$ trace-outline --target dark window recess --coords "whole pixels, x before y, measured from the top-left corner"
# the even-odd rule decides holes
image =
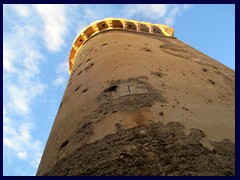
[[[85,70],[92,68],[92,66],[95,64],[93,63],[92,63],[86,67]]]
[[[133,26],[130,24],[129,27],[130,28]]]
[[[104,92],[109,92],[116,91],[117,87],[118,86],[114,85],[104,90]]]
[[[93,63],[92,63],[88,66],[91,67],[95,64]]]
[[[82,39],[80,39],[80,42],[82,42]]]
[[[85,61],[88,62],[92,59],[90,58]]]
[[[78,74],[78,77],[82,72],[81,70]]]
[[[81,86],[80,84],[75,90],[75,93]]]
[[[213,80],[209,79],[208,78],[208,82],[214,85],[215,85],[215,82]]]
[[[88,88],[87,88],[83,90],[82,93],[84,93],[88,91]]]
[[[102,24],[102,27],[105,27],[105,24]]]
[[[66,146],[69,142],[67,139],[66,141],[64,141],[60,147],[60,149],[61,149]]]
[[[201,69],[205,72],[209,71],[205,68],[203,68]]]
[[[147,47],[143,47],[141,50],[148,52],[152,52],[151,49],[150,49]]]
[[[71,76],[73,76],[76,70],[76,69],[72,72]]]
[[[105,43],[100,46],[105,46],[109,43]]]
[[[92,123],[93,122],[86,122],[83,126],[83,128],[85,128],[89,127]]]

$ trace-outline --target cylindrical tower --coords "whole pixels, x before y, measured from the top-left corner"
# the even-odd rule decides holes
[[[37,175],[235,175],[235,75],[234,71],[177,39],[173,35],[173,29],[167,26],[123,19],[115,19],[111,18],[92,23],[81,32],[74,42],[69,57],[69,67],[70,77],[39,166]]]

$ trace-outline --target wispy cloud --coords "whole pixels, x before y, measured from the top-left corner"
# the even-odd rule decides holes
[[[64,77],[58,76],[53,82],[54,85],[62,85],[66,84],[66,79]]]
[[[41,148],[42,145],[40,141],[32,138],[31,131],[33,130],[33,126],[34,125],[29,122],[23,122],[19,120],[8,117],[8,113],[5,108],[4,110],[3,108],[3,134],[4,132],[3,143],[4,147],[10,149],[6,151],[10,152],[9,150],[13,150],[15,154],[18,158],[22,160],[29,161],[29,163],[34,169],[37,166],[40,159],[42,147]]]
[[[44,28],[43,37],[47,46],[50,51],[59,51],[61,46],[64,44],[64,36],[66,32],[67,28],[67,22],[65,14],[66,14],[66,10],[64,5],[46,5],[40,4],[42,5],[34,5],[34,9],[35,8],[37,13],[40,15],[41,19],[44,24]]]
[[[79,11],[78,13],[81,15],[75,17],[74,21],[72,21],[75,27],[76,35],[78,35],[83,28],[89,25],[93,22],[97,20],[101,20],[108,16],[109,15],[111,15],[110,11],[109,5],[104,4],[94,5],[89,5],[83,4],[83,5],[71,7],[71,9],[75,12]],[[78,9],[81,8],[81,13]]]
[[[129,17],[144,17],[151,21],[157,21],[158,23],[161,22],[168,25],[174,25],[175,20],[178,14],[182,13],[181,12],[186,10],[190,8],[192,6],[184,4],[186,5],[162,4],[141,4],[139,5],[128,5],[125,10]]]
[[[11,48],[10,49],[6,43],[3,43],[3,69],[8,72],[15,72],[16,70],[16,68],[14,66],[15,55],[13,50]]]
[[[173,25],[175,22],[176,17],[180,12],[180,8],[181,7],[177,6],[173,8],[169,11],[169,12],[167,17],[165,19],[165,23],[168,25]]]
[[[26,151],[21,151],[23,152],[18,152],[17,156],[21,159],[25,160],[25,158],[26,160],[28,155]]]
[[[68,61],[64,60],[64,61],[57,65],[56,69],[55,69],[57,76],[53,81],[53,84],[57,86],[61,86],[65,87],[67,80],[68,76],[69,78],[68,71]]]
[[[31,106],[35,98],[43,92],[45,88],[45,85],[41,83],[38,83],[34,84],[30,82],[27,82],[30,84],[26,84],[25,87],[21,87],[14,85],[13,84],[8,87],[9,97],[10,97],[10,101],[6,104],[8,109],[10,109],[14,110],[20,114],[28,114],[30,110],[30,106]]]
[[[99,4],[97,5],[83,5],[82,7],[83,15],[83,19],[86,20],[92,20],[90,21],[100,20],[108,16],[112,17],[113,15],[117,13],[118,9],[114,9],[112,5],[106,4]]]
[[[143,17],[157,20],[158,19],[164,17],[169,7],[169,5],[163,4],[140,4],[138,5],[128,5],[126,11],[130,17],[138,15],[142,15]]]
[[[39,20],[36,16],[31,16],[32,10],[31,5],[4,5],[5,12],[4,17],[5,18],[4,25],[3,51],[4,51],[3,57],[4,85],[3,83],[4,99],[3,104],[4,108],[3,113],[3,134],[4,156],[5,160],[4,163],[10,162],[8,158],[13,158],[24,161],[35,170],[40,160],[43,144],[36,138],[32,134],[36,124],[32,118],[32,106],[38,101],[37,98],[46,90],[47,85],[40,80],[39,76],[41,72],[40,66],[44,61],[44,56],[41,50],[41,36]],[[15,171],[20,171],[24,167],[19,166]]]
[[[46,87],[47,86],[38,80],[38,76],[40,73],[40,69],[39,67],[44,58],[42,54],[39,50],[38,42],[34,39],[34,35],[37,27],[31,26],[27,23],[25,24],[21,24],[21,26],[18,24],[13,25],[5,36],[3,44],[4,44],[3,69],[6,73],[4,73],[4,81],[5,79],[9,80],[4,82],[5,95],[9,97],[9,101],[3,104],[8,108],[12,109],[21,114],[29,114],[29,108],[36,97],[43,92]],[[8,77],[11,79],[6,79]],[[7,83],[7,87],[5,86]]]
[[[18,13],[20,16],[27,17],[30,15],[30,10],[28,5],[22,4],[15,4],[17,5],[12,5],[12,8],[14,8],[17,14]]]

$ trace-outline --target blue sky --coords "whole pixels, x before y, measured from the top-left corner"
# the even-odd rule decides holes
[[[86,26],[96,20],[100,20],[109,17],[116,17],[169,25],[175,29],[175,37],[190,45],[234,70],[235,68],[235,5],[168,5],[164,4],[152,5],[146,5],[3,5],[3,175],[35,175],[36,171],[60,103],[69,77],[68,70],[68,56],[73,42],[77,34]]]

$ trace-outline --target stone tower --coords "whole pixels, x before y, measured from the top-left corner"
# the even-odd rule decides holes
[[[222,64],[173,37],[173,29],[167,26],[123,19],[111,19],[94,22],[83,30],[73,43],[69,58],[69,69],[70,77],[40,163],[37,175],[169,175],[235,175],[235,72]]]

